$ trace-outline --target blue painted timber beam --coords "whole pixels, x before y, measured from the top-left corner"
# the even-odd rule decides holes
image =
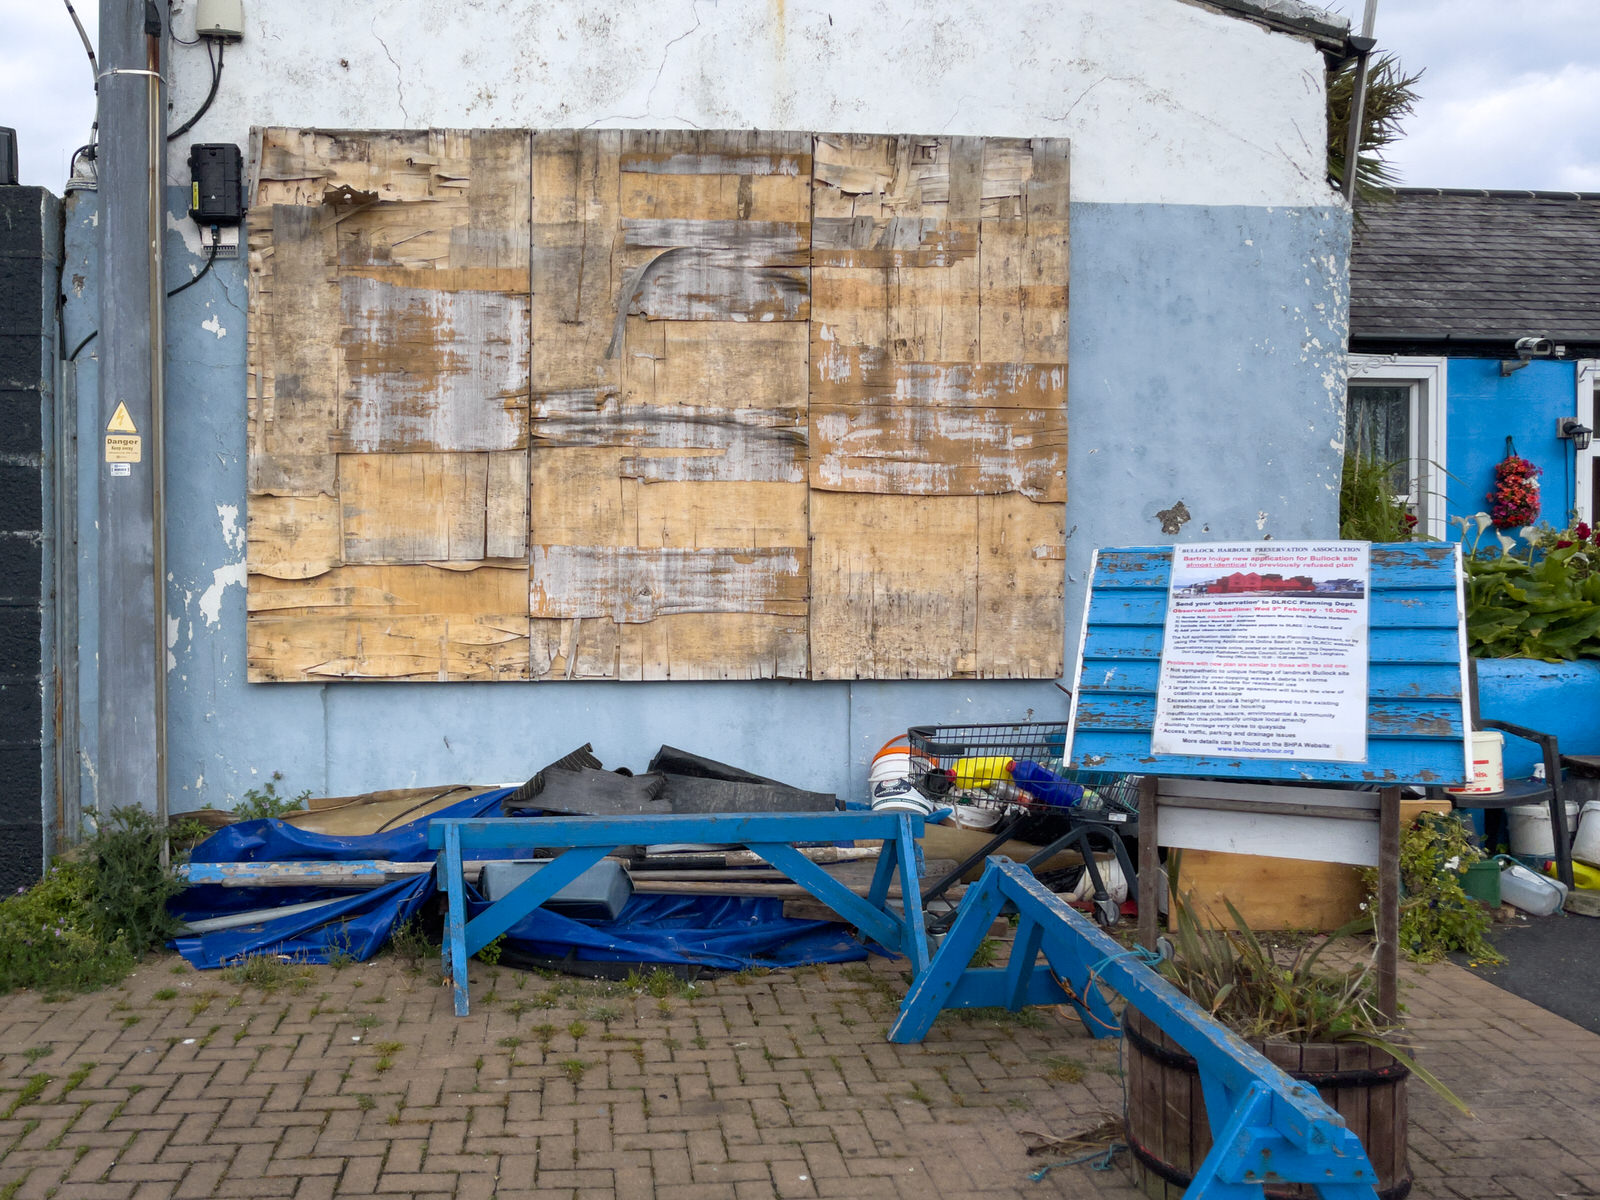
[[[442,962],[455,987],[455,1012],[462,1017],[470,1011],[467,968],[471,956],[516,925],[615,848],[624,845],[681,842],[747,846],[884,947],[909,957],[914,978],[928,968],[930,961],[920,903],[920,866],[916,841],[923,836],[923,819],[906,813],[853,811],[830,813],[720,814],[665,814],[661,816],[437,819],[428,826],[428,846],[440,852],[436,868],[448,905]],[[467,850],[500,852],[537,847],[564,851],[469,921],[462,870]],[[794,849],[797,843],[881,839],[883,846],[868,897],[863,898]],[[894,914],[886,903],[889,881],[898,869],[905,915]]]
[[[1377,1176],[1358,1140],[1311,1086],[1293,1079],[1136,957],[1140,952],[1122,946],[1040,884],[1022,865],[991,856],[981,879],[966,892],[957,916],[928,969],[915,978],[888,1036],[892,1043],[920,1042],[942,1008],[997,1004],[1014,1010],[1028,1003],[1072,1003],[1095,1037],[1121,1032],[1099,985],[1115,990],[1196,1060],[1211,1129],[1221,1131],[1185,1194],[1188,1200],[1260,1200],[1265,1182],[1299,1182],[1313,1185],[1326,1200],[1374,1200]],[[973,969],[969,964],[992,921],[1009,907],[1019,916],[1017,937],[1006,968]],[[1041,952],[1050,966],[1042,972],[1036,963]]]

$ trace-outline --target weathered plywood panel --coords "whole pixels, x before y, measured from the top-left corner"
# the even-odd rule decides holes
[[[810,625],[812,676],[819,679],[973,677],[979,673],[976,655],[978,498],[851,495],[814,491],[811,496],[812,578]]]
[[[612,679],[625,681],[800,678],[807,676],[807,623],[804,617],[739,613],[702,614],[694,613],[663,616],[645,624],[620,625],[607,618],[531,621],[532,679]]]
[[[411,276],[420,286],[403,286],[358,275],[341,279],[342,352],[347,383],[337,448],[347,452],[519,450],[527,445],[529,362],[529,295],[489,291],[441,290],[426,285],[425,273]]]
[[[257,278],[254,297],[264,319],[253,321],[255,358],[249,367],[254,387],[249,403],[250,429],[248,488],[256,494],[309,496],[335,493],[335,465],[332,450],[342,388],[338,358],[329,345],[330,333],[339,329],[340,300],[330,215],[320,209],[281,206],[251,214],[251,259]]]
[[[1064,503],[1068,178],[1064,141],[713,131],[264,131],[250,230],[250,678],[698,679],[1046,676],[1060,672]]]
[[[987,678],[1059,678],[1064,668],[1065,504],[1037,503],[1025,496],[1013,493],[977,498],[977,586],[975,655],[979,674]]]
[[[322,575],[341,564],[342,546],[339,503],[337,497],[319,494],[308,497],[263,495],[250,498],[247,514],[247,561],[252,574],[279,579],[304,579]]]
[[[626,322],[622,383],[624,400],[631,405],[662,405],[681,404],[730,408],[770,408],[803,411],[807,403],[808,326],[793,322],[749,323],[654,322],[633,317]]]
[[[730,549],[545,546],[535,544],[530,550],[531,612],[535,618],[608,617],[619,623],[644,623],[676,612],[805,614],[807,569],[805,550],[794,547]]]
[[[677,547],[697,548],[736,547],[761,548],[804,547],[808,540],[806,484],[800,483],[736,482],[707,487],[696,483],[666,482],[637,486],[630,506],[635,515],[635,535],[640,548]]]
[[[1061,409],[956,408],[911,404],[836,405],[817,402],[811,406],[812,487],[824,490],[924,496],[1022,494],[1036,501],[1065,500],[1066,422]]]
[[[478,563],[487,557],[489,463],[495,454],[379,454],[340,456],[339,493],[344,563]],[[525,493],[521,466],[526,457],[512,453],[494,473],[497,484]],[[499,538],[520,535],[520,529],[496,531]],[[524,510],[518,500],[512,504],[519,520]],[[496,503],[496,510],[503,520],[508,506]]]
[[[342,567],[315,579],[291,581],[251,577],[249,592],[248,677],[252,682],[329,679],[486,680],[528,678],[527,568],[520,564],[513,567],[488,566],[465,572],[426,566]]]
[[[812,669],[815,677],[1052,677],[1061,671],[1066,445],[1066,143],[1014,139],[821,136],[814,157],[810,480],[813,548]]]
[[[531,384],[535,393],[593,387],[616,379],[612,344],[617,320],[622,261],[618,190],[620,133],[570,132],[535,133],[532,141],[531,254],[533,355]]]

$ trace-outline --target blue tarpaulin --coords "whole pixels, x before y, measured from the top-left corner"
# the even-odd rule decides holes
[[[837,923],[783,918],[782,901],[771,898],[651,896],[633,896],[615,921],[583,922],[539,909],[507,933],[508,946],[529,955],[590,961],[663,963],[732,969],[860,960],[867,950]],[[175,948],[196,968],[216,968],[253,955],[275,955],[320,964],[338,957],[366,961],[386,943],[396,925],[412,917],[437,889],[430,873],[365,891],[313,887],[229,888],[209,884],[187,888],[170,906],[183,921],[320,900],[333,901],[324,907],[224,930],[178,937]],[[418,862],[434,858],[426,845],[428,821],[438,818],[461,819],[495,814],[510,788],[480,794],[387,832],[364,836],[313,834],[276,819],[245,822],[222,828],[195,848],[190,860],[197,863],[383,860]],[[485,907],[480,895],[468,887],[470,916]],[[537,843],[537,818],[530,818],[530,851]]]

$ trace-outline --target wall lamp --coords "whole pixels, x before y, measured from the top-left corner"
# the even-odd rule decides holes
[[[1593,433],[1593,429],[1583,424],[1578,418],[1559,418],[1558,423],[1557,438],[1562,439],[1572,439],[1574,450],[1581,452],[1589,447]]]

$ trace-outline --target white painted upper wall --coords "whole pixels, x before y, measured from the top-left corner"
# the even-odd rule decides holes
[[[352,128],[501,127],[685,127],[1069,137],[1072,141],[1072,191],[1077,202],[1333,206],[1340,201],[1325,179],[1324,62],[1310,42],[1178,0],[637,0],[610,8],[584,0],[245,0],[245,40],[229,46],[213,109],[170,152],[170,182],[185,183],[188,143],[230,141],[247,148],[252,124]],[[172,47],[169,121],[174,127],[197,109],[211,81],[203,45]],[[192,34],[195,0],[175,0],[173,26],[180,38]]]

